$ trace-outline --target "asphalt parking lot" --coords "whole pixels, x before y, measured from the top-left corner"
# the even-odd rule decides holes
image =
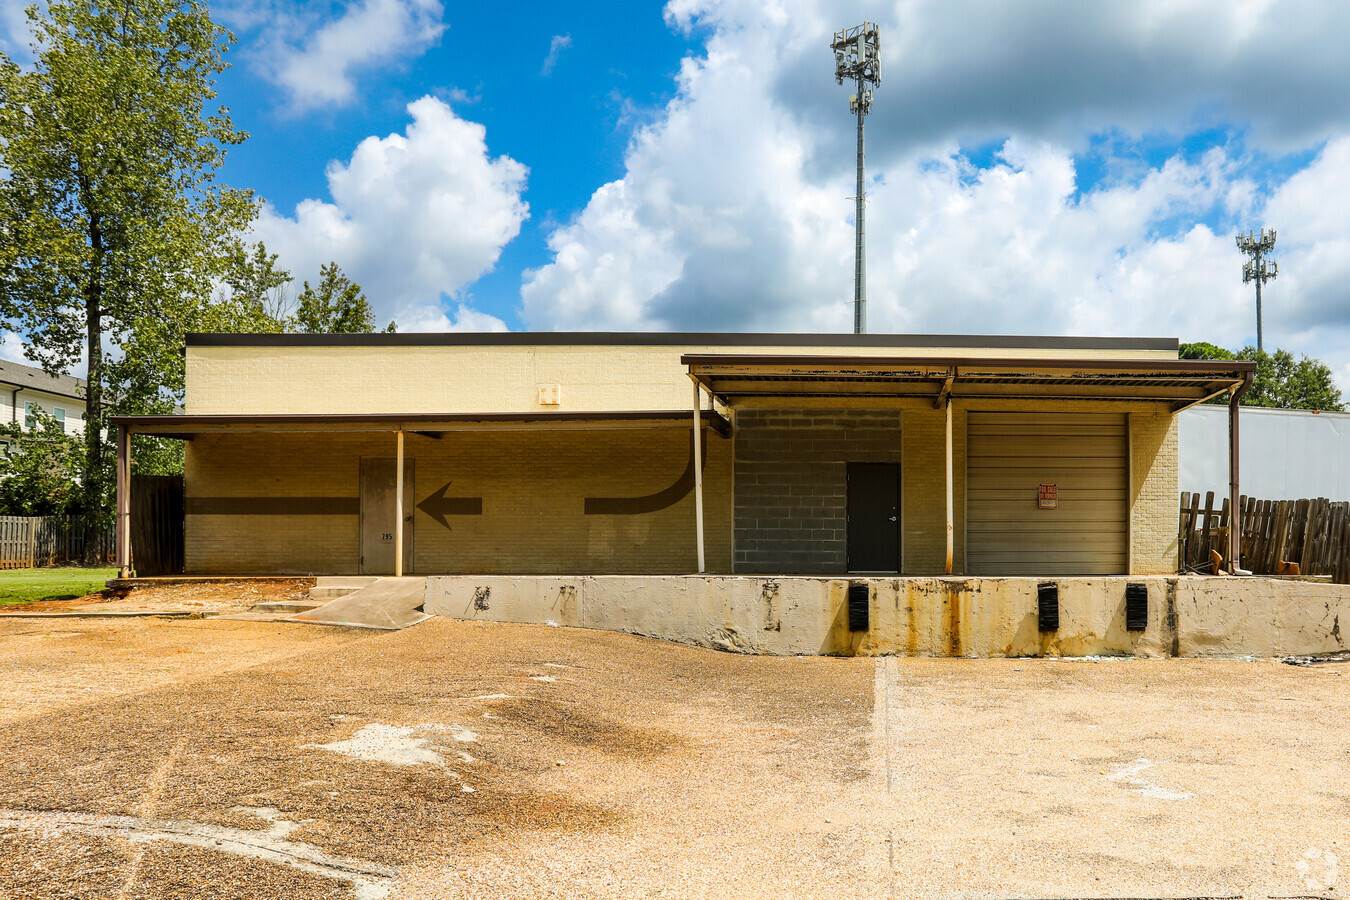
[[[1020,898],[1342,897],[1350,868],[1350,663],[1297,668],[1270,661],[1109,661],[757,658],[707,651],[614,633],[432,620],[397,634],[214,619],[0,621],[0,898],[31,898],[887,897]]]

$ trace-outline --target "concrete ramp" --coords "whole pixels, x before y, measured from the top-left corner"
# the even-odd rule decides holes
[[[294,621],[384,630],[397,630],[417,624],[429,618],[422,610],[425,599],[425,579],[421,577],[377,578],[368,585],[315,608],[288,617]]]

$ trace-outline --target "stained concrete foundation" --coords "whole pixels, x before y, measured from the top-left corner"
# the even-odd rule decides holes
[[[867,579],[727,576],[427,576],[425,613],[467,620],[563,625],[632,633],[729,651],[781,655],[886,655],[980,657],[1035,656],[1273,656],[1329,653],[1346,649],[1350,633],[1350,586],[1268,578],[1174,577],[974,578],[873,578]],[[1126,630],[1126,584],[1143,584],[1147,591],[1147,626],[1141,631]],[[868,585],[868,629],[850,631],[847,596],[850,584]],[[1058,586],[1058,629],[1040,630],[1038,588],[1047,582]]]

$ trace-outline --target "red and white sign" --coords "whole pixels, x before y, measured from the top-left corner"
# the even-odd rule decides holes
[[[1041,509],[1058,509],[1058,495],[1057,484],[1039,484],[1038,507]]]

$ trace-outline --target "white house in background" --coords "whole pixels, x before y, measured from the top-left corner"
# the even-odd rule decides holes
[[[33,409],[40,409],[62,422],[67,433],[72,434],[83,433],[86,406],[84,398],[86,380],[64,375],[50,375],[41,369],[6,360],[0,360],[0,423],[21,422],[30,427]]]
[[[1263,500],[1292,500],[1324,497],[1333,501],[1350,501],[1350,414],[1278,409],[1245,406],[1240,409],[1241,446],[1240,459],[1241,493]],[[1217,499],[1228,496],[1228,441],[1227,406],[1199,405],[1179,413],[1179,490],[1197,492],[1214,491]]]

